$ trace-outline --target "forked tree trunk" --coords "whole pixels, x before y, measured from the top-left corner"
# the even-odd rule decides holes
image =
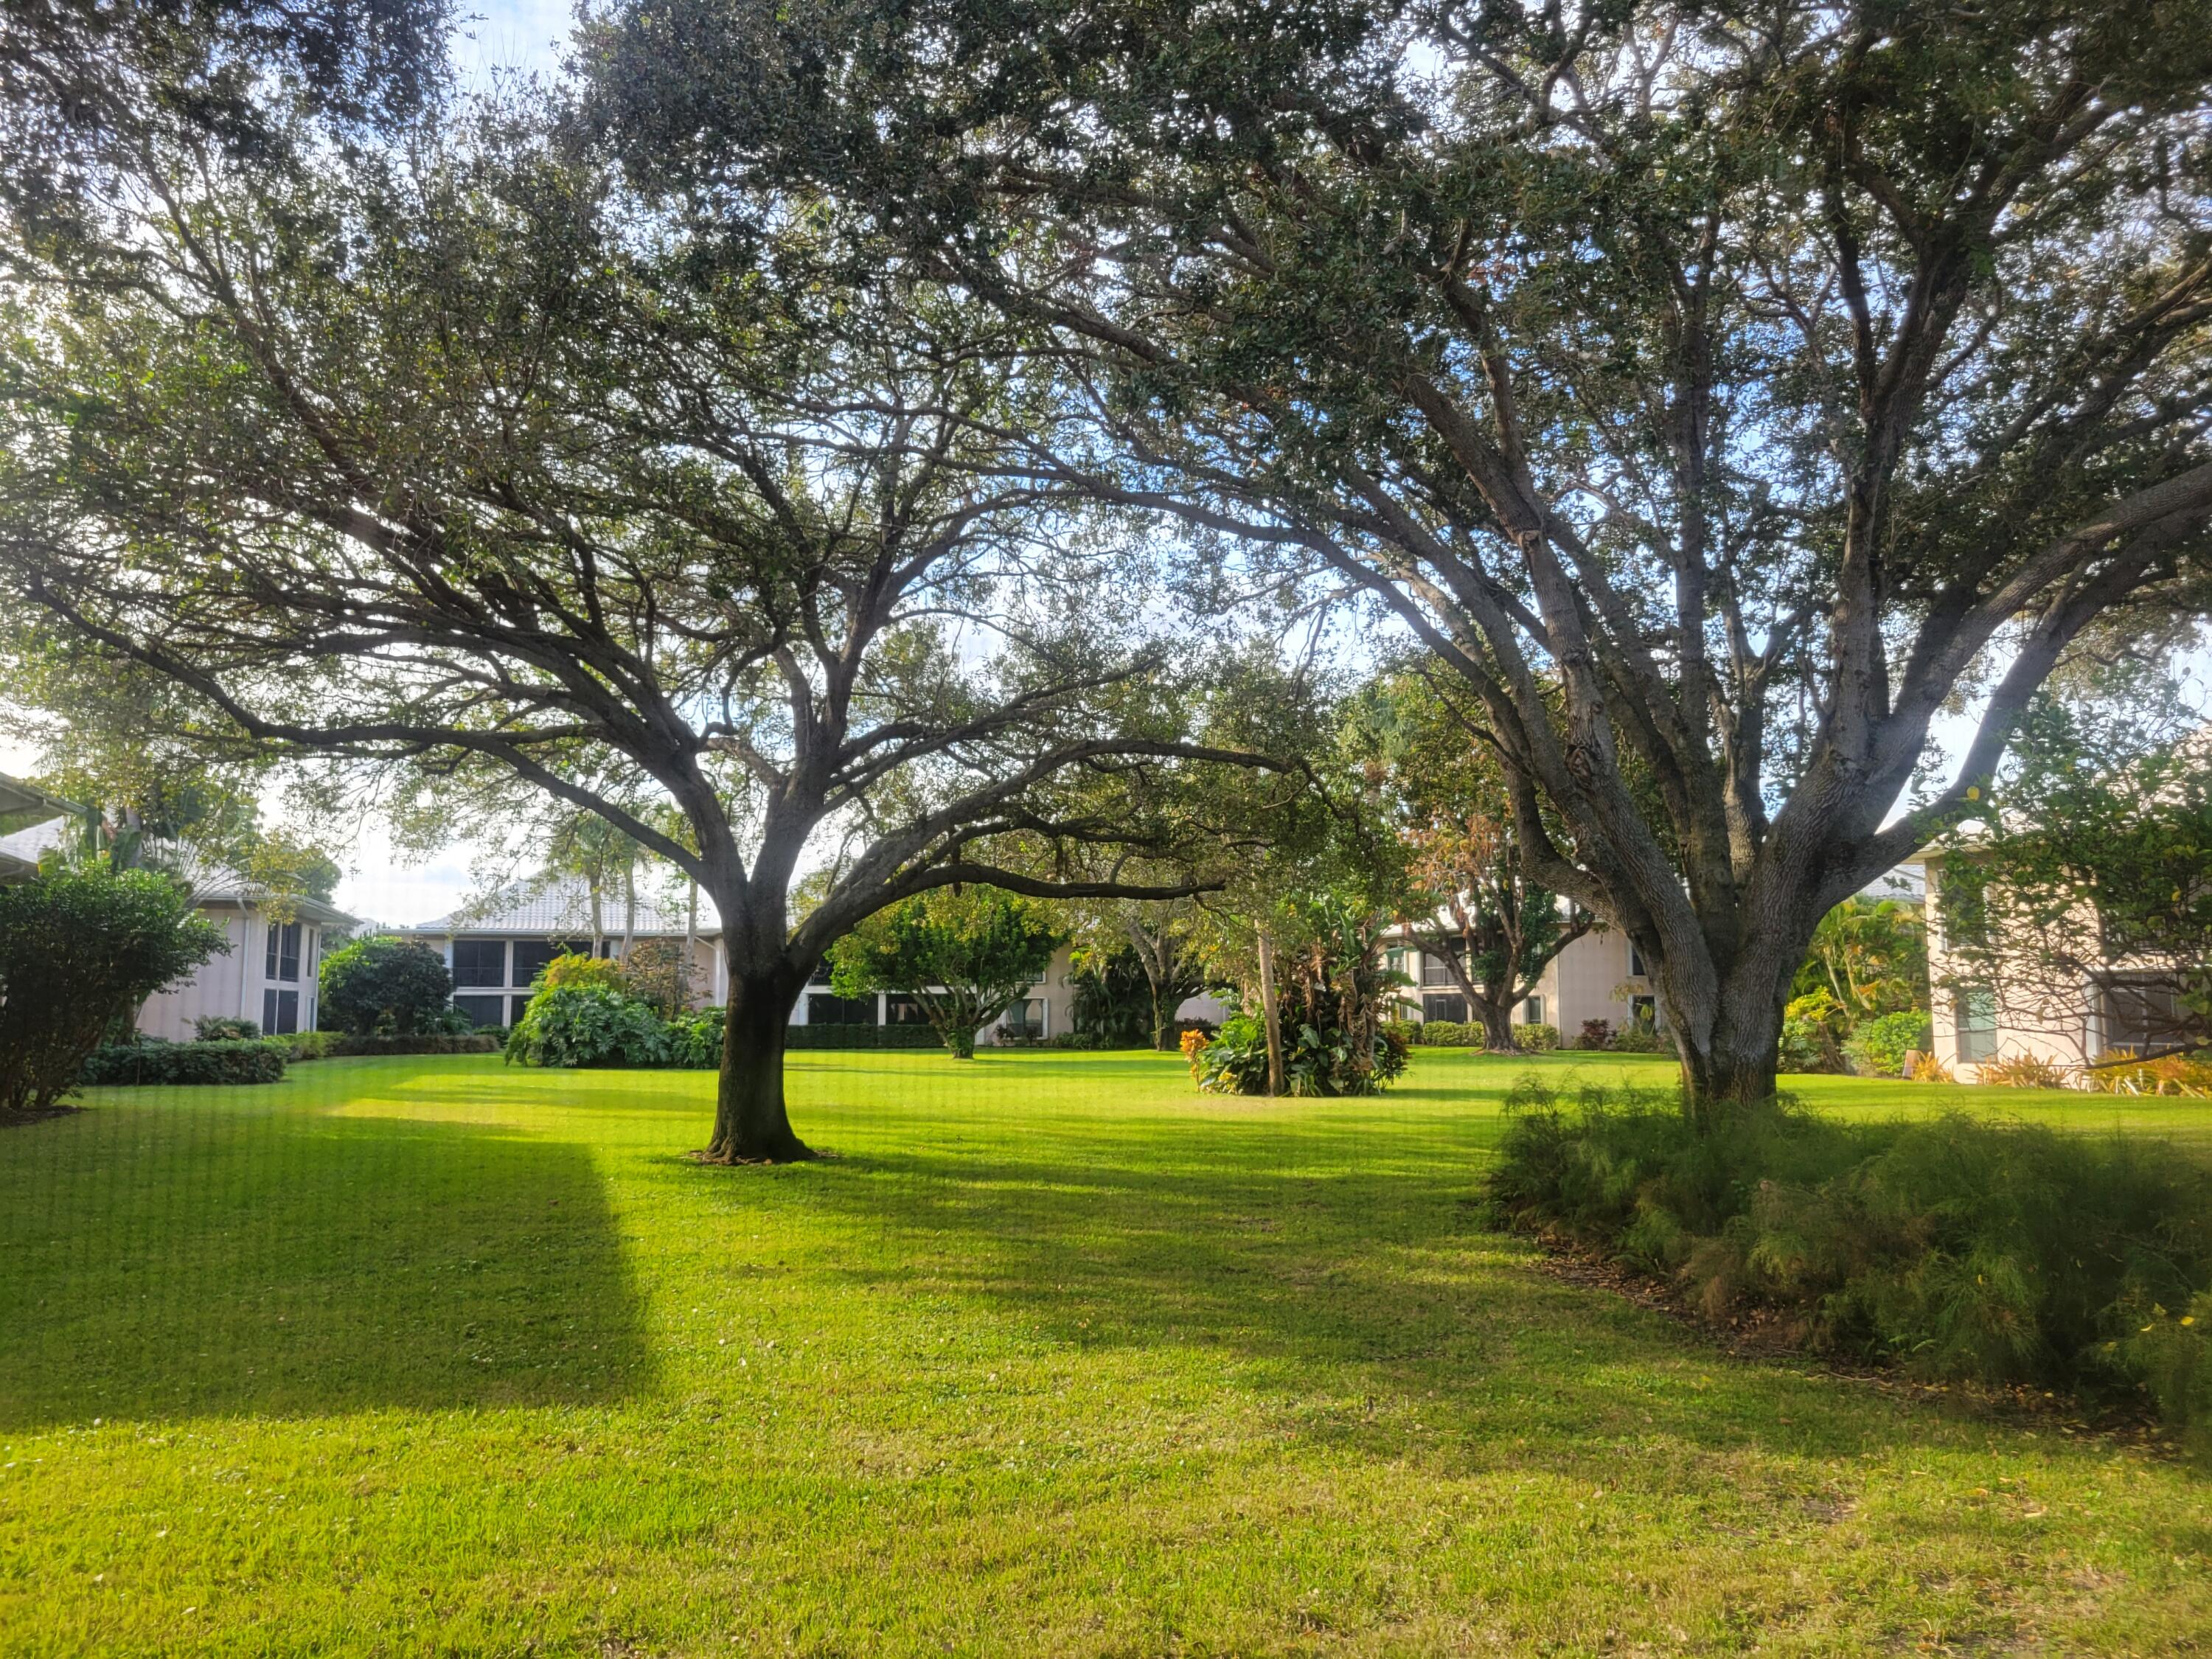
[[[708,1162],[725,1163],[798,1161],[817,1156],[795,1134],[787,1118],[784,1093],[784,1062],[787,1023],[799,986],[798,976],[782,969],[741,975],[732,964],[714,1131],[705,1156]]]
[[[1516,1047],[1510,1023],[1511,1003],[1474,995],[1468,1000],[1483,1029],[1485,1048],[1492,1052],[1510,1052]]]
[[[1765,969],[1746,962],[1706,1006],[1673,994],[1662,963],[1657,988],[1666,1009],[1680,1065],[1685,1109],[1694,1127],[1706,1132],[1735,1109],[1769,1103],[1776,1098],[1782,1013],[1788,980],[1779,969]]]

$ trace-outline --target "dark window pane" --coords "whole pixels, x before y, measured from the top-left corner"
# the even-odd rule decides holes
[[[1423,998],[1424,1017],[1425,1020],[1464,1023],[1468,1018],[1467,1002],[1463,994],[1430,994]]]
[[[268,926],[264,957],[264,979],[274,980],[277,975],[280,927],[272,922]]]
[[[1046,1035],[1047,1004],[1042,999],[1024,999],[1012,1003],[1000,1020],[1001,1029],[1008,1037],[1018,1040],[1042,1040]]]
[[[495,1027],[501,1024],[507,1000],[499,996],[455,996],[453,1005],[477,1028]]]
[[[817,964],[808,981],[810,986],[828,986],[830,982],[833,970],[830,963],[826,959]]]
[[[456,987],[495,988],[507,986],[505,941],[495,939],[459,939],[453,944],[453,977]]]
[[[269,1035],[295,1035],[299,1030],[299,1005],[300,994],[295,989],[275,992],[275,1024],[268,1029]]]
[[[807,1024],[820,1024],[876,1025],[876,1000],[872,997],[849,999],[825,994],[811,994],[807,999]]]
[[[261,1030],[264,1035],[273,1034],[276,1012],[276,991],[272,988],[264,990],[262,1008]]]
[[[886,998],[885,1021],[888,1025],[926,1024],[926,1015],[919,1000],[912,996],[902,994],[892,994]]]
[[[1449,962],[1439,955],[1429,954],[1424,956],[1421,981],[1424,986],[1449,986],[1456,983]]]
[[[295,983],[300,980],[301,924],[293,923],[277,929],[277,966],[275,976],[281,981]]]
[[[531,999],[527,996],[519,995],[508,999],[509,1012],[507,1023],[510,1027],[520,1023],[528,1006]]]

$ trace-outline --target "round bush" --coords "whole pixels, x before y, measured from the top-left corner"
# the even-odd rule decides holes
[[[441,1030],[453,990],[452,978],[440,954],[427,945],[385,937],[361,940],[331,955],[323,963],[319,974],[321,1024],[354,1036],[427,1034]]]

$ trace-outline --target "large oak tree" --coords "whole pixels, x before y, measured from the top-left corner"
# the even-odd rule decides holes
[[[156,702],[210,746],[428,769],[459,799],[498,798],[497,778],[520,781],[599,818],[697,879],[721,912],[729,1022],[712,1158],[801,1157],[782,1095],[782,1037],[794,1000],[833,939],[884,904],[957,881],[1073,896],[1124,891],[1054,854],[1109,842],[1167,853],[1186,830],[1162,771],[1248,757],[1189,741],[1190,667],[1164,668],[1120,574],[1132,540],[989,434],[1027,423],[995,318],[889,279],[838,281],[809,258],[804,221],[764,215],[749,247],[701,250],[529,110],[460,112],[392,141],[343,143],[308,122],[242,156],[187,123],[153,124],[115,148],[70,223],[10,216],[0,385],[0,563],[21,644],[73,678],[155,674],[184,696]],[[788,897],[804,858],[829,861],[822,901],[795,918]]]
[[[1698,1106],[1771,1095],[1783,999],[1817,920],[1953,815],[1991,773],[2031,693],[2100,611],[2181,588],[2212,514],[2208,107],[2212,16],[2201,0],[1993,0],[1979,4],[1317,0],[1239,6],[1122,0],[621,0],[587,43],[599,112],[642,182],[688,196],[702,224],[733,185],[829,193],[858,246],[988,299],[1060,352],[1074,402],[1100,441],[1085,480],[1105,497],[1167,504],[1289,569],[1297,562],[1364,586],[1468,680],[1499,742],[1532,877],[1624,929],[1650,962]],[[1939,710],[1963,695],[1982,708],[1965,753],[1900,816]]]

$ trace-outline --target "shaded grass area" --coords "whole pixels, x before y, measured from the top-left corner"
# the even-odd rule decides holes
[[[1379,1100],[1271,1103],[1196,1097],[1172,1057],[823,1052],[793,1058],[794,1116],[831,1161],[773,1170],[699,1169],[710,1079],[675,1073],[528,1073],[476,1059],[325,1061],[258,1091],[108,1091],[86,1113],[0,1136],[0,1652],[1145,1653],[2169,1650],[2212,1638],[2212,1490],[2181,1469],[2059,1430],[1911,1405],[1829,1376],[1724,1358],[1664,1320],[1540,1272],[1526,1244],[1480,1229],[1479,1200],[1505,1091],[1527,1064],[1419,1053],[1406,1086]],[[1847,1114],[1991,1103],[1991,1093],[1819,1079],[1822,1105]],[[2115,1103],[2007,1096],[2003,1107],[2108,1128]],[[1545,1068],[1657,1082],[1662,1064],[1561,1057]],[[2189,1130],[2170,1101],[2135,1107],[2141,1127]]]

